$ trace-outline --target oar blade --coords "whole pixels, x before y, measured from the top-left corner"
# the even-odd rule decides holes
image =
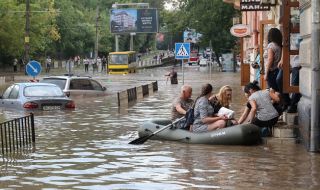
[[[140,137],[128,143],[130,144],[139,145],[144,143],[145,142],[155,134],[150,134],[152,135],[148,135]]]

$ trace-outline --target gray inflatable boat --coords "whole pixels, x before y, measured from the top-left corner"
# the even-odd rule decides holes
[[[187,143],[202,144],[225,145],[251,145],[258,144],[261,140],[260,131],[259,127],[252,124],[240,124],[242,125],[237,125],[204,133],[193,133],[189,131],[181,129],[178,129],[174,127],[168,128],[154,135],[151,139],[158,140],[164,140],[177,141]],[[138,129],[139,137],[141,137],[152,134],[154,132],[170,124],[172,122],[169,120],[153,120],[146,122]]]

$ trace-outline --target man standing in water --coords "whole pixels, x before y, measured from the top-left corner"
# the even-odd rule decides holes
[[[191,98],[192,92],[192,87],[189,85],[183,85],[181,88],[181,92],[179,97],[175,99],[172,105],[171,112],[171,120],[174,121],[184,116],[189,108],[191,108],[194,102]],[[177,127],[180,129],[185,122],[184,118],[177,123]]]
[[[170,77],[171,84],[178,84],[177,73],[174,69],[173,67],[171,72],[170,72],[166,75],[164,75]]]

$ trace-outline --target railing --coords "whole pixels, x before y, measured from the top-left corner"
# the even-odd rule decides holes
[[[158,91],[158,85],[157,81],[153,82],[152,81],[153,91]]]
[[[148,84],[146,85],[142,85],[142,92],[143,96],[145,96],[149,94],[149,88]]]
[[[22,147],[29,145],[32,143],[35,143],[35,133],[34,120],[34,116],[32,113],[29,115],[24,117],[18,118],[2,123],[0,123],[0,136],[1,150],[2,154],[14,152]]]
[[[157,81],[156,81],[149,84],[143,85],[125,90],[117,93],[118,101],[118,107],[127,105],[130,103],[143,98],[144,97],[148,95],[153,94],[153,92],[158,91],[158,85]]]
[[[136,100],[137,100],[137,94],[136,87],[129,89],[127,89],[128,98],[128,102],[130,102]]]

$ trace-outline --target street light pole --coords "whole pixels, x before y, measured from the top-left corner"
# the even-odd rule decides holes
[[[24,63],[24,67],[29,61],[29,56],[30,44],[29,46],[30,38],[29,36],[30,32],[30,0],[26,0],[26,18],[25,35],[24,44],[25,52]]]
[[[97,67],[98,48],[98,39],[99,41],[98,31],[100,16],[99,9],[99,5],[97,6],[96,15],[97,13],[96,18],[96,33],[95,48],[95,61]]]

